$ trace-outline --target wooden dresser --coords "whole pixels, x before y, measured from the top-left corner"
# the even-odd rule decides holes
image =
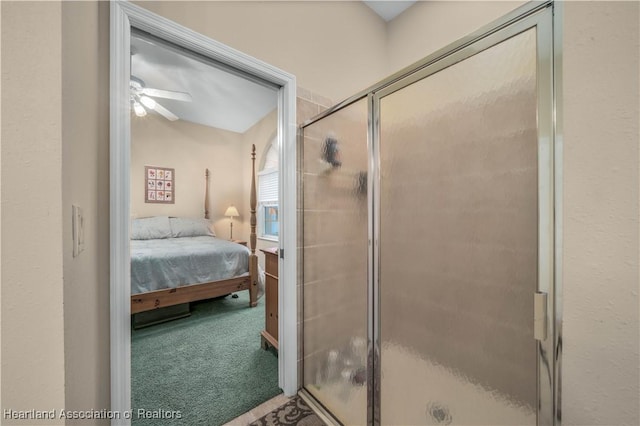
[[[261,249],[265,256],[265,329],[261,333],[261,338],[262,348],[267,349],[270,345],[278,351],[278,259],[277,248],[271,248],[267,249]]]

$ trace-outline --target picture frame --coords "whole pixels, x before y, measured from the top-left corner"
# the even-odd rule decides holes
[[[175,204],[175,169],[171,168],[155,166],[145,166],[145,183],[145,203]]]

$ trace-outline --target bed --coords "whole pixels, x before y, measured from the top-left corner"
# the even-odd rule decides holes
[[[172,218],[165,216],[159,216],[134,220],[132,224],[131,245],[131,314],[139,313],[201,300],[222,296],[239,291],[248,290],[250,295],[250,307],[256,307],[259,288],[259,271],[256,250],[256,193],[255,170],[255,144],[251,153],[252,167],[250,198],[250,239],[248,248],[237,243],[217,238],[209,225],[208,199],[209,187],[209,172],[205,171],[205,211],[204,218]]]

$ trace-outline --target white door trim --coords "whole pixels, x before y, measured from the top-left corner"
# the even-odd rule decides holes
[[[278,86],[278,134],[280,151],[281,231],[279,247],[287,256],[280,260],[279,299],[279,384],[286,395],[294,395],[298,390],[297,369],[296,216],[296,78],[290,74],[128,2],[112,1],[110,22],[110,198],[110,268],[111,408],[121,418],[112,420],[113,425],[130,425],[131,401],[130,283],[129,237],[130,213],[130,107],[129,94],[131,29],[136,28]]]

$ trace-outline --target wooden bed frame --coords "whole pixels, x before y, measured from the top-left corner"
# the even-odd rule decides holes
[[[255,307],[257,303],[258,277],[258,259],[255,252],[257,239],[256,232],[256,206],[257,202],[256,191],[256,183],[255,160],[256,156],[255,145],[252,145],[251,159],[252,163],[252,170],[250,196],[250,238],[249,275],[246,276],[211,282],[186,285],[173,288],[131,295],[131,314],[143,312],[176,305],[206,299],[223,296],[236,291],[248,290],[250,294],[250,307]],[[209,219],[208,205],[209,201],[209,173],[208,168],[205,172],[205,218]]]

